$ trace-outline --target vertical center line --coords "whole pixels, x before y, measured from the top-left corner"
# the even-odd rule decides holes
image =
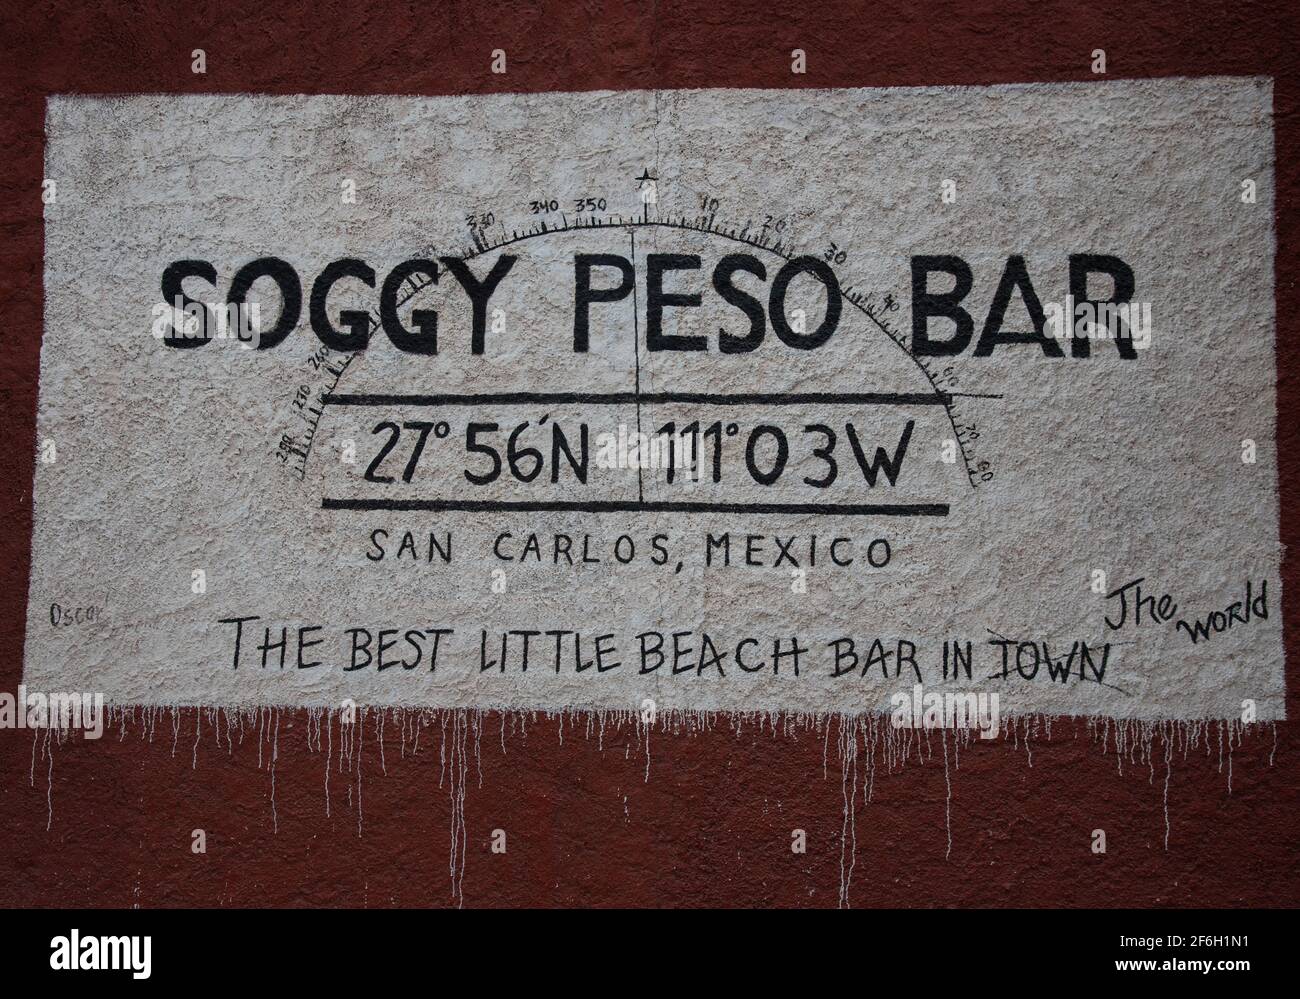
[[[639,307],[635,266],[636,261],[635,248],[635,230],[629,228],[633,269],[634,329],[636,421],[637,431],[637,449],[638,501],[644,503],[642,439],[641,432],[641,388],[639,346]]]

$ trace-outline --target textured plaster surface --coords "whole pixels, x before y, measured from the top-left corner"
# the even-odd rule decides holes
[[[835,678],[831,641],[914,643],[921,681],[941,682],[944,641],[974,642],[978,688],[999,690],[1005,711],[1149,718],[1236,717],[1249,697],[1267,719],[1284,712],[1274,414],[1271,88],[1268,79],[1206,79],[937,89],[647,92],[427,98],[289,97],[51,98],[45,170],[66,192],[46,213],[46,308],[38,434],[58,444],[59,460],[38,467],[26,682],[32,689],[104,690],[114,704],[337,704],[633,709],[647,696],[666,709],[878,712],[919,677],[894,663]],[[174,259],[212,260],[218,283],[188,282],[189,295],[222,298],[237,267],[261,255],[288,259],[306,285],[334,258],[361,257],[382,275],[407,257],[466,252],[465,214],[494,215],[478,239],[495,243],[537,224],[528,200],[555,197],[566,211],[541,216],[561,226],[584,191],[608,205],[598,216],[698,221],[700,191],[718,199],[711,233],[642,225],[535,235],[472,258],[481,276],[506,252],[517,259],[494,298],[485,354],[469,355],[469,301],[449,273],[406,306],[439,311],[439,355],[401,353],[379,332],[337,385],[345,393],[626,392],[933,393],[926,371],[911,357],[910,256],[955,253],[971,264],[977,335],[1008,256],[1021,255],[1042,302],[1065,303],[1071,253],[1113,253],[1134,268],[1137,301],[1151,303],[1150,345],[1131,361],[1100,340],[1089,358],[1049,357],[1033,343],[929,362],[961,395],[953,408],[904,404],[710,407],[684,404],[325,408],[302,481],[274,456],[282,434],[306,439],[294,397],[319,346],[305,311],[290,339],[266,352],[220,343],[179,351],[149,335],[162,271]],[[769,336],[754,353],[718,354],[715,330],[744,331],[748,321],[710,289],[708,275],[723,255],[749,249],[769,267],[767,284],[748,274],[742,286],[763,298],[786,254],[824,255],[831,243],[846,250],[838,283],[869,294],[901,345],[850,304],[828,344],[798,351]],[[551,422],[576,435],[720,420],[737,423],[717,482],[667,484],[662,471],[613,468],[551,482]],[[946,518],[783,514],[383,512],[320,510],[321,497],[651,500],[945,504]],[[1089,587],[1096,568],[1115,586],[1139,577],[1189,621],[1266,591],[1272,614],[1195,644],[1170,620],[1110,631],[1119,607]],[[462,474],[487,464],[463,449],[468,421],[536,424],[524,441],[544,449],[543,475],[473,487]],[[610,670],[576,672],[567,646],[557,671],[553,639],[537,636],[526,673],[516,643],[502,672],[480,670],[481,632],[515,629],[563,630],[611,638]],[[705,352],[646,350],[647,254],[698,254],[703,270],[669,275],[669,290],[703,295],[700,309],[666,308],[665,334],[706,336]],[[574,256],[618,253],[635,261],[637,294],[591,308],[591,350],[573,352]],[[391,420],[448,420],[411,483],[371,484],[362,477]],[[391,660],[412,661],[407,629],[455,628],[440,644],[439,669],[348,670],[352,627],[395,629]],[[642,673],[638,634],[690,632],[679,644],[697,660],[707,632],[726,660],[717,670]],[[745,473],[743,440],[758,425],[779,426],[790,441],[787,471],[768,486]],[[897,484],[864,482],[846,436],[893,451],[908,420],[915,424]],[[252,649],[269,625],[275,637],[314,625],[307,671]],[[989,633],[1047,646],[1075,675],[1056,683],[1034,647],[1012,651],[1010,680]],[[800,666],[746,672],[735,665],[737,643],[754,664],[796,637],[807,651]],[[836,430],[838,478],[828,489],[805,486],[825,473],[810,422]],[[786,297],[814,329],[825,310],[822,286],[806,276]],[[105,607],[92,626],[50,628],[50,604]],[[777,537],[793,538],[808,592],[793,592],[789,564],[772,566]],[[330,309],[375,307],[376,293],[351,280],[329,298]],[[940,456],[958,427],[990,480]],[[556,532],[601,561],[554,565]],[[732,534],[732,566],[707,565],[709,535]],[[1082,640],[1107,659],[1103,683],[1070,651]],[[656,203],[643,209],[634,177],[649,164],[658,178]],[[1260,177],[1266,193],[1252,206],[1236,199],[1238,177]],[[542,563],[500,561],[536,532]],[[1030,329],[1030,315],[1016,292],[1002,328]],[[452,547],[452,564],[425,560],[430,532]],[[763,566],[744,565],[747,535],[762,535]],[[267,281],[257,287],[268,325],[280,306]],[[840,536],[855,564],[837,569],[827,549]],[[251,616],[234,669],[234,618]],[[414,444],[408,435],[388,459],[399,470]],[[777,249],[744,247],[732,234],[768,240]],[[943,179],[957,183],[955,204],[937,197]],[[343,178],[357,184],[356,205],[339,197]],[[1246,437],[1264,460],[1241,462]],[[408,530],[419,558],[398,553]],[[371,532],[386,531],[382,562]],[[770,434],[759,465],[775,460]]]

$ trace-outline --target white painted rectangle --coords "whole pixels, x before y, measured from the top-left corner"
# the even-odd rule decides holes
[[[46,212],[45,296],[32,571],[24,680],[30,689],[103,691],[113,703],[570,707],[813,712],[879,712],[920,679],[928,689],[999,691],[1003,711],[1144,718],[1238,717],[1249,700],[1262,720],[1285,714],[1275,417],[1271,82],[1220,78],[963,88],[761,91],[722,90],[441,97],[219,96],[56,97],[48,102],[46,172],[58,189]],[[1071,254],[1114,255],[1133,269],[1135,301],[1151,305],[1150,345],[1125,360],[1114,342],[1093,341],[1089,358],[1013,343],[973,356],[1008,258],[1020,257],[1041,303],[1065,303]],[[256,351],[227,340],[179,350],[152,335],[164,269],[178,260],[210,260],[218,281],[186,280],[188,294],[224,301],[237,269],[262,256],[286,260],[302,282],[302,317],[283,344]],[[438,355],[400,351],[381,328],[355,358],[322,348],[309,319],[312,281],[337,258],[363,259],[378,275],[373,289],[350,277],[327,299],[327,312],[377,309],[381,282],[402,260],[434,258],[440,279],[404,306],[438,311]],[[911,260],[956,255],[971,266],[972,345],[953,358],[912,356]],[[597,438],[693,423],[720,427],[719,481],[668,482],[663,468],[597,467]],[[803,255],[824,262],[848,294],[832,337],[812,350],[781,341],[769,316],[776,274]],[[632,265],[634,292],[590,307],[589,350],[573,350],[577,255],[621,256]],[[476,485],[464,476],[493,463],[464,449],[469,424],[497,424],[496,449],[525,421],[519,446],[541,443],[543,472]],[[743,338],[750,319],[713,284],[718,264],[738,253],[764,265],[732,277],[766,309],[764,340],[753,352],[720,353],[719,329]],[[670,254],[701,260],[665,271],[664,294],[700,294],[700,306],[664,305],[662,334],[704,338],[704,351],[649,350],[650,267]],[[504,255],[517,258],[485,310],[484,353],[470,352],[471,304],[441,257],[463,257],[480,278]],[[778,428],[789,448],[782,474],[765,486],[745,467],[745,444],[758,427]],[[574,439],[585,421],[592,441],[588,482],[551,474],[555,425]],[[869,461],[877,445],[892,453],[912,423],[897,485],[867,485],[847,425]],[[392,630],[391,668],[350,668],[352,629]],[[888,662],[834,677],[833,643],[849,637],[863,657],[878,638]],[[807,304],[804,333],[817,327],[827,296],[807,273],[791,282],[786,308]],[[1136,579],[1155,601],[1114,629],[1121,605],[1104,593]],[[515,635],[506,670],[480,668],[509,630],[535,632],[524,672]],[[943,679],[945,642],[972,643],[972,678]],[[723,666],[672,673],[674,640],[684,665],[698,660],[707,632]],[[666,661],[643,672],[642,633],[665,633]],[[730,534],[732,566],[706,565],[709,535]],[[1064,683],[1032,665],[1043,644],[1071,670]],[[265,278],[249,293],[272,322],[279,298]],[[396,445],[367,481],[387,421],[399,426]],[[1008,331],[1033,323],[1019,291],[1004,316]],[[755,440],[760,473],[774,468],[776,432]],[[409,483],[401,480],[422,422],[432,427]],[[835,482],[825,487],[824,431],[834,430]],[[617,288],[621,271],[597,265],[592,287]],[[428,559],[430,533],[452,547],[451,563]],[[916,665],[895,674],[900,639],[914,646]],[[581,634],[580,657],[612,668],[576,670],[571,635]],[[774,642],[805,650],[772,670]],[[1105,677],[1081,667],[1077,643],[1087,643]],[[558,534],[578,565],[554,564]],[[525,554],[535,532],[541,562],[499,559]],[[780,538],[800,565],[774,565]],[[287,644],[260,654],[267,627]],[[1210,622],[1196,643],[1178,623]],[[443,628],[435,671],[427,661],[435,630]],[[418,558],[398,552],[409,530]]]

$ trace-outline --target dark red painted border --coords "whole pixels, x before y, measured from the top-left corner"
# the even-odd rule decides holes
[[[20,681],[29,565],[37,360],[41,328],[43,100],[53,92],[471,93],[663,87],[810,87],[1090,80],[1090,51],[1105,48],[1112,77],[1237,74],[1275,77],[1279,440],[1283,540],[1297,538],[1297,315],[1297,184],[1300,156],[1296,5],[1288,3],[870,3],[775,3],[762,14],[730,1],[349,5],[251,2],[50,4],[2,0],[0,71],[0,385],[7,444],[0,452],[0,496],[6,520],[0,536],[0,690]],[[173,757],[170,739],[68,745],[55,756],[50,831],[44,773],[30,785],[31,734],[0,730],[0,905],[425,905],[449,902],[448,841],[451,809],[434,750],[412,761],[366,759],[362,834],[336,777],[333,819],[323,818],[322,758],[305,753],[302,717],[281,725],[276,807],[280,832],[272,833],[268,775],[246,748],[227,757],[206,736],[191,770],[192,716]],[[1082,737],[1034,747],[1032,770],[1024,753],[998,745],[967,751],[953,784],[952,857],[945,860],[945,773],[934,763],[876,780],[876,801],[859,814],[853,900],[856,905],[1293,905],[1300,901],[1300,810],[1295,723],[1279,726],[1275,766],[1268,736],[1235,752],[1231,796],[1216,757],[1176,764],[1169,792],[1170,850],[1164,851],[1163,773],[1117,768]],[[838,898],[842,807],[836,767],[822,780],[822,740],[733,733],[652,737],[653,773],[645,783],[641,757],[624,758],[625,737],[605,749],[541,723],[503,755],[490,737],[482,753],[483,786],[469,788],[467,904],[834,905]],[[1290,714],[1297,716],[1297,561],[1289,554],[1284,566]],[[508,830],[509,852],[492,856],[485,843],[496,826]],[[1107,829],[1109,852],[1100,858],[1087,849],[1092,828]],[[509,52],[509,76],[487,72],[493,48]],[[808,52],[808,75],[789,74],[789,50]],[[790,829],[808,830],[808,855],[790,853]],[[190,831],[207,829],[208,854],[190,854]],[[208,75],[192,76],[189,52],[207,50]]]

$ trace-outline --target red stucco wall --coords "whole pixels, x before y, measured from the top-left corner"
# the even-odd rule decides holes
[[[716,2],[399,4],[381,13],[370,5],[223,2],[178,5],[6,3],[0,33],[11,57],[0,61],[4,169],[0,170],[0,384],[8,443],[0,452],[0,613],[0,689],[15,690],[21,675],[30,547],[37,362],[41,325],[43,100],[48,93],[213,92],[477,93],[608,88],[847,86],[1090,80],[1090,51],[1105,48],[1111,77],[1230,74],[1274,75],[1276,111],[1277,298],[1283,542],[1296,538],[1298,337],[1297,190],[1300,150],[1296,7],[1287,4],[1133,3],[773,4],[765,15]],[[438,746],[401,761],[390,742],[384,774],[367,735],[361,831],[342,776],[333,778],[333,818],[324,818],[323,758],[307,751],[303,716],[281,718],[273,833],[269,777],[251,740],[228,755],[206,731],[192,767],[195,717],[185,715],[174,756],[170,724],[149,744],[136,734],[58,748],[50,775],[28,732],[0,731],[0,905],[426,905],[452,902],[447,863],[452,804],[440,782]],[[1032,752],[999,743],[965,750],[952,784],[952,855],[946,859],[945,774],[940,760],[877,779],[875,801],[858,812],[854,905],[1271,905],[1300,903],[1300,745],[1293,722],[1270,730],[1234,751],[1231,795],[1217,753],[1176,760],[1168,792],[1169,848],[1165,850],[1164,769],[1124,768],[1070,727]],[[729,732],[652,737],[650,780],[631,734],[597,743],[540,720],[501,751],[492,718],[482,745],[482,787],[470,765],[466,905],[836,905],[840,886],[841,787],[833,747],[825,780],[821,737]],[[1292,553],[1283,568],[1291,714],[1296,716],[1298,566]],[[808,75],[790,76],[790,49],[808,52]],[[488,72],[493,48],[509,52],[508,76]],[[808,830],[808,854],[791,854],[790,829]],[[508,830],[507,854],[486,849],[492,828]],[[208,74],[190,73],[190,51],[207,50]],[[191,830],[206,829],[207,854],[191,854]],[[1108,853],[1091,853],[1090,832],[1106,829]]]

